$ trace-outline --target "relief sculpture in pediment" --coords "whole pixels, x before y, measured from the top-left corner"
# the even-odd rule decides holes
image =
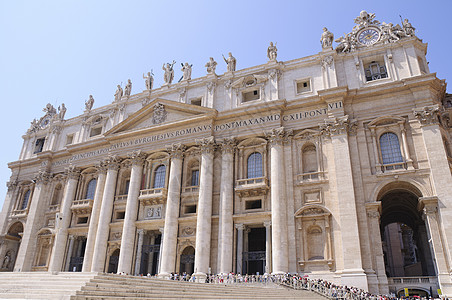
[[[166,119],[167,115],[167,111],[165,110],[165,106],[161,103],[159,102],[154,105],[153,120],[153,124],[158,124],[163,123]]]

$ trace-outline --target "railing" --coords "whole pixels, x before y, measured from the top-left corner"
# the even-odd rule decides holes
[[[324,172],[322,171],[318,171],[316,172],[311,172],[299,174],[297,176],[297,180],[300,182],[307,182],[320,181],[324,179]]]
[[[127,201],[127,199],[128,195],[126,194],[124,195],[119,195],[115,196],[115,201]]]
[[[388,171],[392,171],[397,170],[407,169],[407,164],[404,162],[397,162],[399,163],[383,164],[381,167],[382,172]]]
[[[236,185],[239,186],[251,185],[262,184],[267,184],[267,178],[265,177],[258,177],[256,178],[240,179],[236,181]]]
[[[91,205],[93,201],[93,199],[85,199],[81,200],[74,200],[72,203],[72,207],[87,206]]]
[[[158,195],[161,196],[164,192],[167,189],[163,188],[155,188],[151,189],[146,189],[140,190],[140,198],[142,197]]]
[[[421,277],[396,277],[388,278],[388,284],[413,284],[432,283],[437,283],[437,281],[436,277],[428,277],[425,276]]]
[[[198,193],[199,191],[199,186],[190,186],[188,187],[184,187],[183,189],[183,193]]]
[[[27,209],[23,209],[21,210],[14,210],[13,212],[13,216],[24,215],[27,213]]]

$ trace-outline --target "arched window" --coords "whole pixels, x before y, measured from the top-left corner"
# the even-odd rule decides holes
[[[24,195],[23,198],[21,206],[21,208],[19,209],[23,210],[27,208],[31,192],[31,190],[27,190]]]
[[[254,178],[263,177],[263,168],[262,157],[261,153],[257,152],[255,152],[250,155],[249,156],[247,162],[247,178]]]
[[[63,191],[62,186],[63,185],[59,184],[55,187],[54,192],[52,198],[51,205],[56,205],[60,203],[60,199],[62,198],[62,193]]]
[[[302,165],[303,173],[311,173],[316,172],[318,171],[317,156],[316,149],[315,145],[311,144],[307,144],[309,145],[304,146],[302,152]]]
[[[93,178],[88,183],[86,193],[85,199],[94,199],[95,192],[97,183],[97,179]]]
[[[154,181],[153,188],[163,188],[165,184],[165,183],[166,165],[161,165],[157,167],[154,172]]]
[[[397,135],[391,132],[387,132],[380,136],[380,145],[382,160],[382,164],[403,163],[403,158],[400,149],[399,141]]]

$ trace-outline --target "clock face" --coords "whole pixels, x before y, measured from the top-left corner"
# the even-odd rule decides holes
[[[362,44],[368,46],[374,44],[378,41],[380,34],[376,29],[369,28],[364,30],[358,35],[358,41]]]
[[[50,122],[49,118],[47,116],[46,118],[42,119],[40,124],[41,128],[45,128]]]

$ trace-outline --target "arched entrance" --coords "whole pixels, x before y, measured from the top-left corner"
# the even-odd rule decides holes
[[[22,222],[16,222],[10,227],[4,240],[5,242],[3,246],[2,251],[0,258],[0,271],[12,271],[14,267],[17,255],[19,249],[24,228]]]
[[[419,209],[419,203],[418,199],[422,196],[418,190],[413,187],[395,186],[390,189],[386,189],[385,193],[380,198],[382,211],[380,221],[380,230],[384,256],[385,268],[387,277],[412,277],[435,276],[435,268],[433,262],[426,225],[422,217],[422,210]]]
[[[184,274],[182,273],[185,272],[190,275],[194,273],[194,269],[195,251],[194,247],[190,246],[187,246],[182,252],[180,258],[180,274]]]
[[[120,249],[116,249],[111,255],[109,260],[108,273],[117,273],[119,259]]]

